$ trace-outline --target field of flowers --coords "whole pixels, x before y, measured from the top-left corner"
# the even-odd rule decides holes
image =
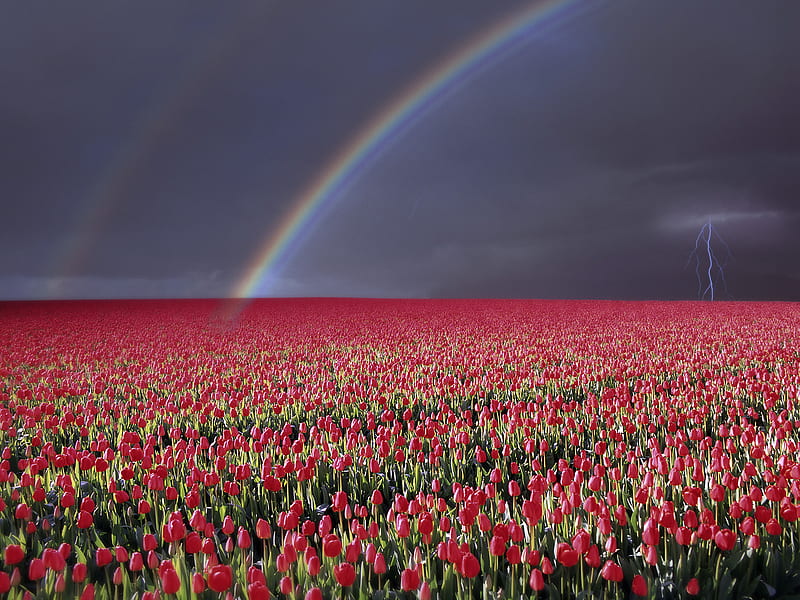
[[[231,324],[220,318],[216,301],[0,303],[0,595],[11,598],[189,599],[194,598],[386,599],[421,598],[800,598],[800,308],[798,304],[340,300],[256,300]]]

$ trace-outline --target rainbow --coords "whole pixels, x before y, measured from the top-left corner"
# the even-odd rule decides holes
[[[229,295],[229,299],[251,299],[258,293],[264,281],[273,275],[278,264],[287,257],[303,231],[309,227],[325,203],[338,195],[353,181],[355,174],[380,152],[384,146],[442,97],[471,75],[488,66],[524,41],[531,28],[562,8],[574,4],[578,0],[552,0],[536,3],[501,20],[468,41],[426,72],[364,125],[332,158],[294,202],[260,248]]]

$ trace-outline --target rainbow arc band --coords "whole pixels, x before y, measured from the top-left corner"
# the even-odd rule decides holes
[[[276,274],[280,267],[298,246],[301,240],[313,227],[315,219],[325,204],[338,196],[351,184],[358,173],[416,120],[426,113],[434,104],[467,80],[522,45],[528,39],[537,24],[559,24],[564,21],[557,16],[571,17],[597,5],[595,1],[561,0],[537,2],[497,22],[468,41],[422,75],[384,107],[338,150],[305,190],[298,196],[277,226],[273,228],[230,293],[228,298],[243,300],[233,303],[228,313],[231,318],[235,317],[257,293],[262,292],[263,282]]]

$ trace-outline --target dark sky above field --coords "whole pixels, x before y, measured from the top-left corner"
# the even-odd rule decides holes
[[[715,272],[715,298],[800,300],[800,2],[793,0],[675,0],[660,2],[590,0],[556,10],[517,45],[442,97],[355,175],[348,189],[332,199],[261,293],[278,296],[481,297],[692,299],[703,291],[691,253],[706,222],[728,245],[712,237],[716,257],[726,262],[727,292]],[[100,297],[224,297],[232,291],[263,243],[304,190],[358,131],[437,62],[526,3],[477,0],[376,2],[358,0],[259,2],[6,2],[0,32],[0,299]],[[707,261],[705,245],[696,256]]]

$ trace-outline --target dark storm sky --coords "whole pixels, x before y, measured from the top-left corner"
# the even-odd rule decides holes
[[[717,298],[800,300],[800,1],[742,0],[648,2],[595,0],[580,2],[529,32],[525,43],[447,94],[359,173],[347,192],[331,200],[319,224],[306,235],[264,294],[298,296],[615,298],[696,298],[699,287],[690,255],[701,227],[709,221],[731,251],[715,240],[714,251],[726,258],[727,294],[717,285]],[[525,3],[476,0],[379,2],[339,0],[332,2],[160,2],[4,3],[0,36],[0,298],[133,297],[219,297],[228,295],[285,212],[342,146],[375,115],[433,65]]]

